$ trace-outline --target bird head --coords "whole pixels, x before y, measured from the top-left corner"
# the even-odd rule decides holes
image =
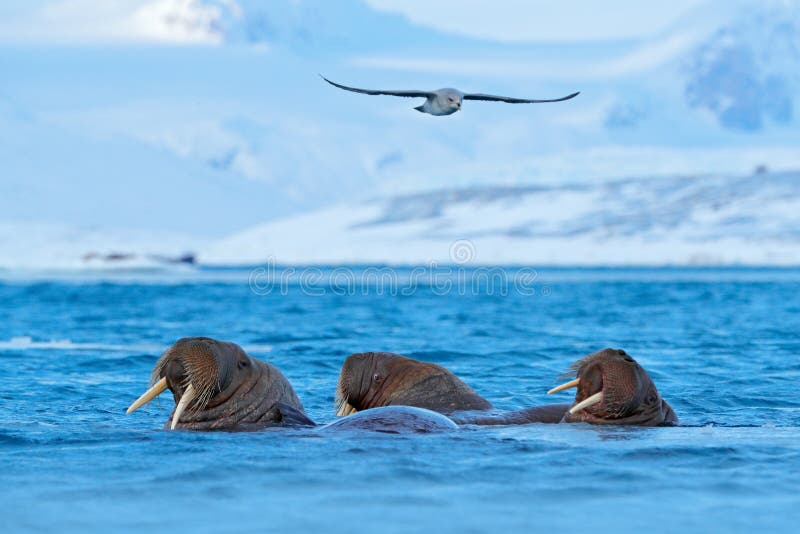
[[[462,105],[463,95],[460,91],[453,89],[443,89],[442,92],[441,104],[447,109],[451,110],[454,112],[460,110]]]

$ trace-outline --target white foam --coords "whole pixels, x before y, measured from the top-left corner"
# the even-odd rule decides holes
[[[254,344],[252,345],[245,345],[241,347],[246,351],[244,352],[253,353],[266,352],[270,352],[273,350],[273,346],[264,344]]]
[[[4,341],[0,341],[0,350],[48,350],[81,351],[128,352],[140,352],[152,354],[162,354],[169,346],[154,344],[116,344],[81,342],[74,342],[68,339],[53,339],[45,341],[37,341],[29,336],[17,336]],[[244,350],[249,353],[263,353],[272,351],[273,346],[264,344],[243,345]]]
[[[162,352],[166,348],[160,345],[148,344],[116,344],[96,343],[74,342],[68,339],[53,339],[45,341],[35,341],[31,336],[17,336],[5,341],[0,341],[0,349],[11,350],[67,350],[71,351],[78,350],[105,351],[140,352]]]

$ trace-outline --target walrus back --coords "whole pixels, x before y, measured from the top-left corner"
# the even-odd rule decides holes
[[[391,405],[404,405],[424,408],[446,414],[460,411],[489,410],[493,408],[490,402],[478,394],[470,387],[453,374],[445,370],[445,372],[424,378],[412,387],[396,393],[391,399]]]

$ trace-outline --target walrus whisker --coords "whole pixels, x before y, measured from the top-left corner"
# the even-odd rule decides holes
[[[200,411],[206,407],[214,393],[213,387],[205,387],[205,384],[202,389],[198,388],[194,388],[193,383],[191,381],[190,384],[194,389],[196,394],[195,411]]]
[[[358,410],[350,404],[348,399],[344,398],[338,408],[336,415],[338,417],[346,416],[357,412]]]
[[[568,389],[576,387],[579,385],[580,379],[576,377],[575,379],[555,387],[551,389],[547,392],[548,395],[552,394]]]
[[[601,391],[589,397],[580,402],[571,408],[570,407],[569,413],[574,415],[577,412],[585,408],[599,403],[603,401],[603,392]]]
[[[140,396],[137,400],[133,402],[127,410],[125,415],[129,415],[144,405],[150,402],[157,397],[167,389],[167,382],[166,377],[162,378]]]
[[[202,363],[185,361],[184,364],[186,368],[186,376],[183,383],[184,388],[192,386],[195,392],[195,408],[199,410],[203,409],[209,402],[215,391],[215,384],[219,380],[217,368],[217,364],[206,364]]]
[[[216,368],[210,366],[204,371],[188,365],[187,374],[183,382],[183,386],[186,391],[190,386],[194,393],[194,402],[192,408],[186,408],[191,412],[197,412],[202,411],[209,402],[215,391],[214,382],[218,378],[206,378],[203,373],[207,374],[212,373],[216,376]]]
[[[188,404],[194,399],[196,395],[194,387],[190,384],[189,384],[179,402],[176,408],[171,425],[171,430],[175,429],[180,419]]]

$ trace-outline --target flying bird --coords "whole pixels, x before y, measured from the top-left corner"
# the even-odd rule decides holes
[[[516,104],[529,103],[539,103],[560,102],[574,98],[579,92],[573,93],[564,97],[555,99],[525,99],[478,93],[464,93],[454,88],[444,88],[432,91],[412,90],[373,90],[350,87],[336,83],[320,75],[326,82],[338,88],[353,92],[370,95],[383,95],[418,98],[426,98],[425,104],[413,108],[421,112],[437,116],[453,114],[461,109],[463,100],[471,100],[494,101]]]

